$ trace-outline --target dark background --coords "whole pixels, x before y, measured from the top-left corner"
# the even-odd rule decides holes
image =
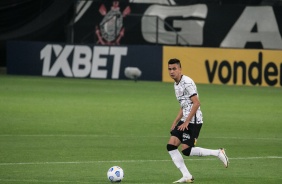
[[[94,0],[90,8],[84,15],[82,19],[74,24],[74,19],[77,14],[77,0],[0,0],[0,67],[6,67],[6,43],[11,40],[22,41],[29,41],[50,42],[79,44],[92,43],[98,42],[95,33],[95,25],[103,19],[98,10],[102,2],[108,9],[111,7],[113,0]],[[203,3],[207,4],[211,10],[208,14],[204,32],[207,36],[205,37],[203,47],[218,47],[219,43],[213,39],[221,40],[237,18],[236,14],[240,13],[246,5],[268,5],[281,7],[281,0],[175,0],[176,5],[185,5]],[[123,20],[127,36],[123,37],[121,44],[152,45],[142,39],[140,31],[140,16],[134,16],[142,13],[149,4],[135,4],[129,3],[129,0],[119,0],[121,11],[130,4],[131,14]],[[226,20],[224,16],[220,21],[214,22],[207,19],[216,20],[218,17],[217,11],[235,11]],[[215,34],[208,31],[209,27],[217,27],[221,27],[220,31]],[[259,48],[260,44],[249,45],[250,48]],[[225,10],[221,6],[233,6]],[[282,17],[280,14],[276,17]]]

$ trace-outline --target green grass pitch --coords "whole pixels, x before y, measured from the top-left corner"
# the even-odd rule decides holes
[[[166,145],[170,135],[169,131],[171,124],[179,109],[179,105],[175,97],[172,83],[140,81],[79,79],[12,76],[0,75],[0,183],[17,184],[53,183],[66,184],[76,183],[95,184],[107,184],[106,172],[112,165],[117,165],[123,168],[125,173],[124,184],[163,184],[170,183],[182,177],[179,171],[173,164],[166,150]],[[222,147],[226,148],[230,161],[230,166],[226,169],[216,157],[185,157],[186,164],[198,184],[257,183],[277,184],[282,182],[282,88],[215,85],[209,85],[197,84],[204,118],[204,123],[197,146],[216,149]]]

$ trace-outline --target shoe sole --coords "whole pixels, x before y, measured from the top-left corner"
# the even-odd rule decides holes
[[[225,166],[227,169],[229,165],[229,160],[225,152],[225,149],[224,148],[220,148],[220,149],[224,156],[227,162]]]
[[[189,179],[184,182],[180,182],[176,181],[172,183],[193,183],[194,182],[194,178],[190,179]]]

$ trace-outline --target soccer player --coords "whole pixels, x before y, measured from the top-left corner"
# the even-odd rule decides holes
[[[167,150],[176,166],[181,172],[183,177],[173,183],[192,183],[194,179],[185,164],[182,156],[178,149],[179,146],[182,145],[182,151],[183,155],[188,156],[214,156],[219,158],[227,169],[229,162],[224,149],[222,148],[214,150],[199,147],[195,147],[195,143],[199,135],[202,126],[203,120],[202,113],[200,107],[199,95],[197,91],[197,88],[193,80],[189,76],[182,75],[181,68],[181,64],[180,60],[174,58],[168,61],[168,69],[170,77],[175,81],[174,86],[175,94],[177,99],[180,104],[180,109],[175,119],[172,124],[171,129],[171,136],[168,142],[167,146]]]

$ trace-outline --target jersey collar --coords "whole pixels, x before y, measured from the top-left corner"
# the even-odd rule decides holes
[[[178,85],[182,79],[183,75],[181,75],[181,77],[179,81],[175,83],[177,84],[175,85]]]

